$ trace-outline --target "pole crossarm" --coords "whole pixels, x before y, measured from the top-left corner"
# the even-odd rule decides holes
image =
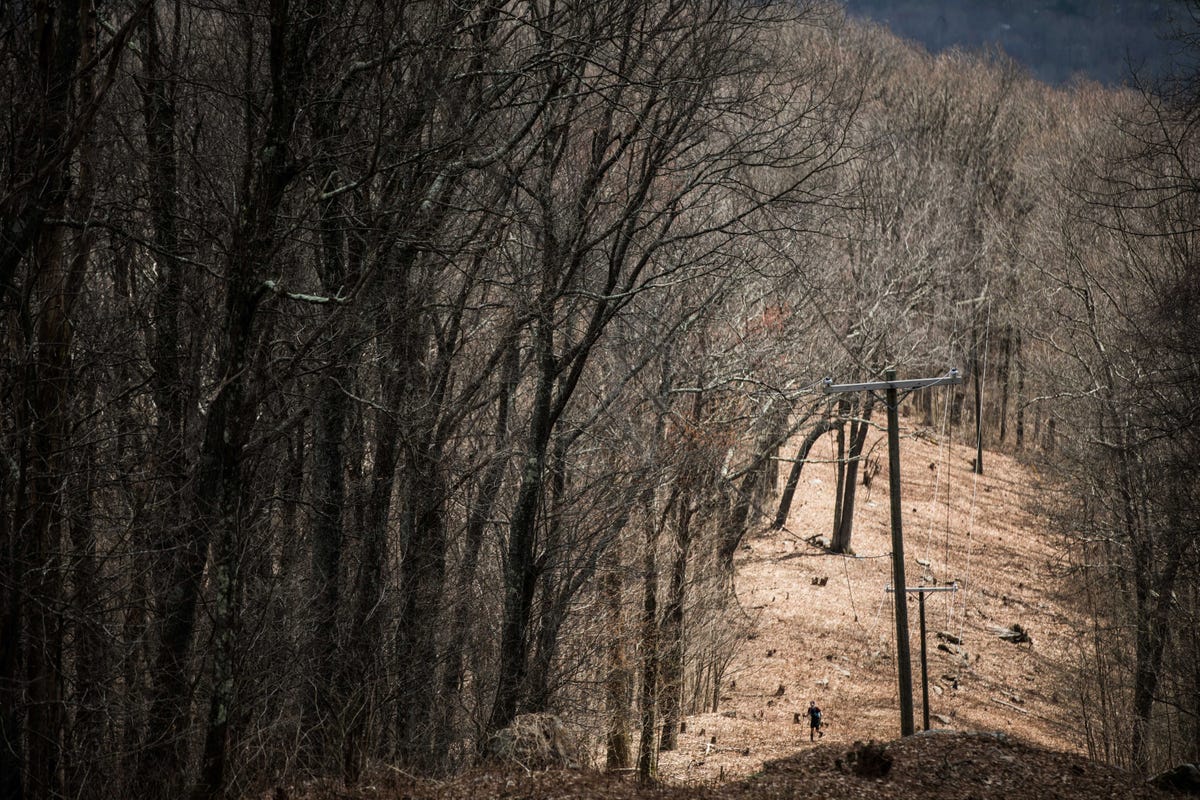
[[[920,593],[933,592],[957,592],[959,588],[956,583],[951,585],[935,586],[909,586],[905,587],[905,592],[916,592]],[[887,585],[884,589],[890,593],[895,591],[891,585]]]
[[[957,369],[951,369],[946,375],[933,378],[910,379],[843,384],[833,384],[831,377],[823,380],[823,391],[827,394],[884,390],[893,389],[898,391],[903,390],[912,390],[941,385],[956,385],[962,383],[962,378]]]

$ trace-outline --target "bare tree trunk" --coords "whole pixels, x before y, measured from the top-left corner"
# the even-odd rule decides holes
[[[855,501],[858,481],[857,479],[874,404],[874,396],[870,395],[866,400],[861,419],[856,420],[852,423],[850,435],[851,441],[842,500],[840,504],[841,514],[840,524],[831,546],[832,552],[847,554],[852,552],[851,545],[855,511]]]
[[[982,439],[983,427],[983,406],[981,390],[981,362],[977,332],[973,329],[970,355],[972,378],[974,407],[976,456],[973,470],[975,475],[984,475],[983,456],[983,443]]]
[[[530,430],[517,499],[509,529],[509,542],[504,566],[505,598],[500,641],[500,669],[495,700],[488,727],[492,732],[506,727],[515,717],[527,674],[530,618],[537,577],[535,554],[535,527],[538,504],[544,480],[547,451],[553,423],[551,403],[556,369],[551,328],[546,316],[548,309],[535,324],[535,350],[537,362],[537,374],[530,419]]]
[[[1194,763],[1200,760],[1200,625],[1196,624],[1197,616],[1200,611],[1200,587],[1193,576],[1188,592],[1190,601],[1188,610],[1193,622],[1186,630],[1190,646],[1186,658],[1190,666],[1188,673],[1191,685],[1189,691],[1183,695],[1191,697],[1187,758]]]
[[[932,426],[934,421],[933,408],[934,398],[932,393],[926,392],[916,392],[917,399],[922,415],[922,424],[927,427]]]
[[[951,425],[956,427],[962,424],[963,408],[965,401],[965,393],[960,387],[956,386],[951,390],[951,398],[950,421]]]
[[[176,139],[177,116],[176,91],[179,64],[178,37],[170,53],[163,53],[159,15],[148,13],[141,33],[143,76],[139,83],[142,93],[143,127],[147,145],[147,181],[148,207],[159,279],[154,296],[154,322],[147,335],[150,342],[149,355],[153,370],[152,385],[158,421],[156,451],[162,462],[161,471],[168,484],[160,526],[168,531],[180,516],[182,488],[186,479],[187,469],[184,438],[191,409],[199,402],[185,391],[180,317],[185,306],[183,287],[183,267],[180,262],[178,154]],[[182,21],[177,6],[174,21],[176,38]],[[166,568],[160,565],[160,580],[166,581]],[[173,541],[160,542],[164,549],[172,549]]]
[[[198,800],[217,796],[224,784],[225,758],[231,718],[236,702],[235,662],[237,653],[241,592],[240,588],[239,559],[243,535],[240,507],[248,500],[229,491],[226,522],[219,527],[212,549],[211,579],[214,589],[212,616],[212,666],[210,703],[201,763],[200,780],[192,796]]]
[[[54,797],[62,792],[62,751],[64,727],[61,620],[58,611],[62,593],[62,485],[69,413],[70,345],[69,298],[60,233],[49,232],[37,243],[36,267],[49,278],[49,292],[38,325],[38,340],[31,401],[30,438],[29,523],[21,533],[25,543],[21,557],[28,571],[24,589],[31,601],[25,604],[25,680],[27,688],[26,793],[33,797]]]
[[[631,763],[631,744],[629,736],[629,715],[633,698],[633,673],[629,663],[622,613],[623,579],[622,549],[617,543],[608,552],[608,564],[602,578],[601,593],[605,607],[609,640],[605,692],[607,725],[606,738],[606,768],[611,769],[627,769]]]
[[[670,587],[667,605],[664,611],[664,637],[661,700],[663,719],[660,750],[673,751],[677,746],[679,729],[682,717],[684,682],[684,612],[687,595],[687,567],[691,546],[691,525],[694,509],[686,491],[679,496]]]
[[[1009,404],[1011,376],[1012,346],[1012,327],[1007,326],[1003,342],[1003,356],[1000,371],[998,378],[1001,385],[1001,395],[999,411],[999,428],[998,439],[1000,443],[1004,443],[1006,439],[1008,426],[1007,411]]]
[[[95,446],[89,442],[81,450],[77,459],[73,508],[68,524],[73,557],[71,606],[74,626],[73,647],[75,658],[74,674],[75,692],[73,703],[76,710],[72,728],[71,750],[73,754],[67,777],[67,791],[70,796],[86,800],[103,796],[103,787],[93,778],[107,767],[101,758],[108,728],[104,711],[108,707],[111,661],[110,639],[103,630],[104,613],[100,591],[102,579],[97,547],[92,497],[94,480]]]
[[[346,394],[351,370],[343,352],[325,375],[318,379],[313,426],[311,561],[312,586],[309,595],[312,611],[308,640],[309,662],[311,666],[310,692],[303,706],[302,723],[305,746],[320,764],[329,755],[331,742],[325,740],[325,734],[334,729],[339,700],[335,695],[336,655],[339,649],[339,619],[342,548],[345,502],[343,441],[349,406]]]
[[[1017,449],[1023,449],[1025,433],[1025,365],[1021,333],[1018,331],[1015,337],[1014,346],[1015,351],[1014,356],[1015,366],[1017,373],[1015,433]]]
[[[341,566],[346,512],[345,476],[347,469],[344,445],[354,371],[355,335],[350,316],[337,304],[327,304],[324,310],[328,364],[317,380],[313,429],[311,593],[313,612],[309,634],[309,650],[312,667],[311,690],[302,712],[303,737],[320,764],[331,755],[332,745],[326,735],[338,726],[333,722],[346,699],[338,696],[339,678],[345,667],[335,663],[340,647]],[[316,179],[325,197],[317,206],[320,241],[319,274],[323,290],[331,297],[341,297],[355,277],[350,274],[345,228],[346,206],[343,193],[334,191],[344,181],[334,154],[343,143],[338,133],[340,106],[335,100],[319,104],[312,120],[318,148]]]
[[[1141,556],[1135,558],[1135,668],[1133,692],[1134,723],[1131,738],[1131,754],[1135,768],[1147,775],[1153,766],[1151,756],[1153,709],[1162,677],[1164,652],[1170,632],[1170,616],[1175,603],[1176,581],[1184,553],[1188,548],[1193,534],[1177,526],[1177,520],[1173,518],[1171,527],[1158,535],[1168,540],[1167,552],[1163,553],[1160,567],[1153,549],[1152,532],[1142,531],[1142,541],[1135,541],[1133,549],[1141,551]]]
[[[836,543],[840,532],[843,509],[844,490],[847,471],[846,452],[846,439],[845,422],[850,410],[850,400],[843,396],[838,398],[836,440],[836,480],[833,523],[832,533],[830,538],[831,542]]]
[[[437,699],[437,632],[440,626],[442,589],[446,568],[446,531],[443,505],[445,490],[441,473],[441,447],[427,439],[420,439],[410,456],[404,531],[405,549],[400,567],[400,588],[397,612],[397,650],[401,659],[396,689],[399,756],[402,762],[421,771],[429,771],[436,767],[433,724]]]
[[[104,699],[109,682],[109,640],[103,631],[103,602],[100,596],[101,566],[97,558],[97,545],[93,514],[93,479],[97,450],[94,440],[88,439],[80,447],[72,469],[73,497],[67,505],[67,523],[71,544],[73,596],[69,599],[74,618],[75,716],[72,727],[71,757],[66,779],[66,792],[80,799],[99,797],[104,791],[97,781],[88,778],[104,770],[100,756],[105,736]],[[95,170],[98,154],[94,135],[89,134],[82,143],[74,204],[84,216],[90,213],[95,201]],[[90,268],[90,259],[96,239],[86,227],[76,237],[68,281],[81,285]],[[81,59],[89,60],[94,52],[96,37],[95,9],[88,9]],[[96,387],[92,384],[80,416],[85,419],[94,413]],[[90,73],[80,78],[80,95],[92,98],[94,89]],[[68,286],[68,291],[77,292],[79,286]]]
[[[811,429],[802,442],[794,458],[773,525],[773,529],[779,529],[783,527],[787,520],[800,477],[803,466],[811,449],[820,437],[841,423],[827,418],[822,420]]]
[[[384,388],[384,408],[377,412],[371,470],[365,507],[361,561],[355,581],[355,602],[348,640],[341,696],[349,703],[344,713],[352,721],[346,733],[343,772],[349,778],[358,776],[363,762],[368,719],[373,719],[376,699],[373,690],[374,667],[381,657],[379,644],[382,638],[382,631],[385,567],[388,558],[389,520],[399,456],[399,416],[389,409],[398,408],[399,378],[393,375],[391,388]]]
[[[179,520],[188,518],[184,488],[188,480],[189,465],[185,445],[188,417],[199,401],[186,392],[183,368],[185,357],[179,319],[185,306],[178,226],[177,118],[176,94],[178,51],[164,51],[159,14],[148,14],[141,34],[143,73],[141,88],[144,132],[147,146],[147,190],[151,228],[160,277],[154,295],[154,326],[148,333],[151,380],[157,420],[155,453],[166,488],[148,548],[161,553],[150,590],[162,609],[158,664],[154,672],[155,687],[144,739],[155,755],[139,753],[140,765],[135,769],[138,784],[144,787],[166,779],[158,770],[174,775],[182,769],[183,727],[177,717],[191,701],[185,694],[186,678],[180,650],[184,639],[190,639],[190,602],[179,593],[186,592],[185,575],[202,570],[204,554],[196,552],[196,541],[188,542],[189,526]],[[181,20],[177,12],[173,20],[177,34]]]
[[[18,463],[16,481],[10,482],[11,469],[0,470],[0,503],[4,507],[0,517],[0,574],[7,576],[0,598],[0,739],[6,745],[0,749],[0,797],[4,800],[21,800],[23,796],[23,719],[21,699],[21,668],[22,588],[24,584],[24,568],[18,553],[14,531],[20,529],[19,498],[23,496],[26,455],[23,451],[8,455]],[[10,528],[8,508],[13,508],[13,524]]]
[[[642,656],[641,695],[641,730],[639,743],[638,772],[639,783],[645,785],[655,781],[657,772],[657,749],[655,743],[659,679],[659,624],[657,607],[658,575],[657,557],[658,541],[657,517],[654,500],[655,494],[651,488],[643,502],[646,528],[643,559],[643,591],[641,648]]]
[[[526,707],[527,712],[538,713],[546,711],[549,706],[553,690],[553,669],[559,646],[559,635],[569,609],[569,604],[580,582],[591,573],[586,568],[582,572],[560,576],[553,571],[543,572],[540,592],[541,600],[535,646],[532,655]],[[571,438],[560,436],[555,438],[549,473],[550,477],[546,507],[542,550],[552,552],[562,546],[562,518],[565,511],[565,495],[567,480],[567,460]],[[624,522],[618,521],[618,525],[623,528]]]

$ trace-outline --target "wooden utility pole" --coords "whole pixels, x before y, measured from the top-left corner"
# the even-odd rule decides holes
[[[921,666],[923,709],[923,729],[927,731],[930,729],[930,715],[928,691],[926,616],[925,611],[925,595],[929,592],[956,592],[958,588],[956,583],[943,586],[927,586],[907,587],[906,592],[918,594],[919,602],[919,625],[921,641]],[[886,591],[893,592],[894,588],[889,586]]]
[[[911,663],[903,545],[898,418],[899,390],[905,390],[905,397],[913,390],[939,385],[957,384],[962,382],[957,369],[951,369],[947,375],[936,378],[897,380],[895,369],[889,367],[885,372],[885,381],[879,382],[835,385],[829,377],[824,380],[825,394],[885,390],[888,426],[889,486],[891,521],[893,584],[896,592],[895,617],[898,657],[898,678],[902,736],[912,735],[914,731]]]

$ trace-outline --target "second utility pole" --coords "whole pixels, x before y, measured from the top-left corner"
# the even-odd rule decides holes
[[[824,390],[827,394],[885,389],[888,427],[889,481],[893,578],[895,592],[895,620],[897,643],[897,661],[902,737],[914,734],[911,658],[906,597],[906,587],[903,545],[898,420],[898,389],[912,390],[936,385],[962,383],[957,370],[939,378],[896,381],[895,368],[887,368],[885,372],[885,382],[833,385],[831,379],[825,379]]]

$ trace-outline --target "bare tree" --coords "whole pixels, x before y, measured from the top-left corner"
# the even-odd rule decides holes
[[[1180,600],[1195,580],[1194,410],[1193,347],[1194,321],[1186,315],[1195,296],[1186,279],[1195,232],[1196,194],[1189,140],[1194,104],[1174,104],[1147,93],[1140,108],[1111,104],[1104,111],[1120,125],[1083,128],[1090,138],[1079,142],[1080,158],[1072,172],[1076,217],[1058,217],[1062,253],[1046,274],[1056,297],[1051,312],[1057,334],[1048,340],[1052,368],[1066,370],[1052,384],[1071,401],[1056,408],[1055,428],[1066,433],[1055,453],[1071,484],[1088,488],[1077,502],[1064,502],[1067,524],[1096,562],[1080,564],[1081,571],[1109,578],[1110,591],[1091,595],[1098,630],[1111,631],[1090,643],[1087,662],[1093,674],[1102,665],[1120,675],[1122,686],[1114,720],[1089,718],[1096,729],[1094,741],[1109,740],[1109,724],[1123,724],[1128,741],[1106,754],[1145,772],[1178,756],[1167,743],[1174,739],[1158,709],[1179,706],[1178,683],[1172,674],[1174,647],[1188,647],[1177,626],[1186,612]],[[1128,646],[1133,663],[1110,660],[1115,648]]]

